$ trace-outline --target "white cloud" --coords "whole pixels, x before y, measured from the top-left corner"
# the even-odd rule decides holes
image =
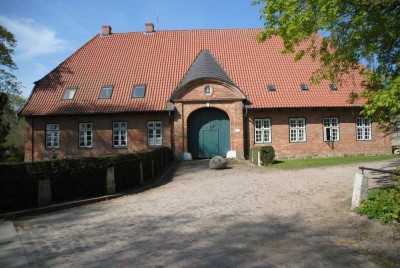
[[[35,57],[66,50],[66,41],[61,39],[56,36],[56,32],[38,23],[34,20],[29,18],[17,19],[8,18],[0,15],[0,24],[8,29],[12,33],[15,35],[17,42],[16,52],[15,57],[24,60],[29,60],[35,58]]]

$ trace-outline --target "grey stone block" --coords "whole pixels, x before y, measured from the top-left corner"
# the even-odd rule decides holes
[[[220,156],[215,156],[210,160],[209,167],[212,169],[225,169],[227,166],[227,160]]]

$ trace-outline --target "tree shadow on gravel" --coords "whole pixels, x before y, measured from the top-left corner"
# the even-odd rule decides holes
[[[357,241],[365,238],[365,230],[368,226],[350,224],[349,222],[335,223],[339,228],[311,226],[300,214],[290,217],[271,216],[265,217],[259,222],[247,221],[245,217],[238,222],[236,215],[220,215],[212,218],[188,212],[181,214],[156,217],[152,216],[128,217],[122,214],[108,221],[99,221],[93,220],[82,228],[77,228],[78,218],[84,214],[58,222],[57,217],[50,216],[30,222],[28,233],[22,233],[22,241],[29,255],[33,267],[51,267],[60,265],[94,267],[263,267],[367,267],[371,259],[379,262],[383,259],[391,264],[400,265],[399,257],[380,248],[362,249],[357,245]],[[94,219],[104,211],[95,210],[85,216]],[[54,230],[49,232],[49,228]]]

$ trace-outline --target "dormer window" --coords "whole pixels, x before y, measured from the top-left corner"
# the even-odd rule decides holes
[[[305,91],[309,89],[307,84],[300,84],[300,89],[304,91]]]
[[[143,98],[145,96],[146,86],[144,85],[137,85],[133,87],[132,98]]]
[[[274,84],[268,84],[267,87],[268,91],[276,91],[276,88]]]
[[[102,87],[100,92],[99,99],[110,99],[112,95],[113,89],[113,87],[107,86],[106,87]]]
[[[73,100],[76,94],[77,89],[75,88],[69,88],[65,89],[62,99],[65,100]]]
[[[337,90],[337,88],[336,84],[333,83],[329,84],[330,91],[331,90]]]

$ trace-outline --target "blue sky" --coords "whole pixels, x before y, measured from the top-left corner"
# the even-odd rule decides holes
[[[109,1],[97,0],[0,0],[0,25],[4,26],[15,35],[18,43],[13,58],[19,69],[14,73],[22,84],[22,95],[27,98],[32,90],[34,81],[39,80],[88,41],[101,31],[101,25],[110,25],[113,32],[126,32],[143,31],[145,22],[154,22],[156,30],[204,29],[215,28],[244,28],[263,27],[263,23],[260,19],[260,7],[251,5],[252,0],[124,0],[115,0]]]

